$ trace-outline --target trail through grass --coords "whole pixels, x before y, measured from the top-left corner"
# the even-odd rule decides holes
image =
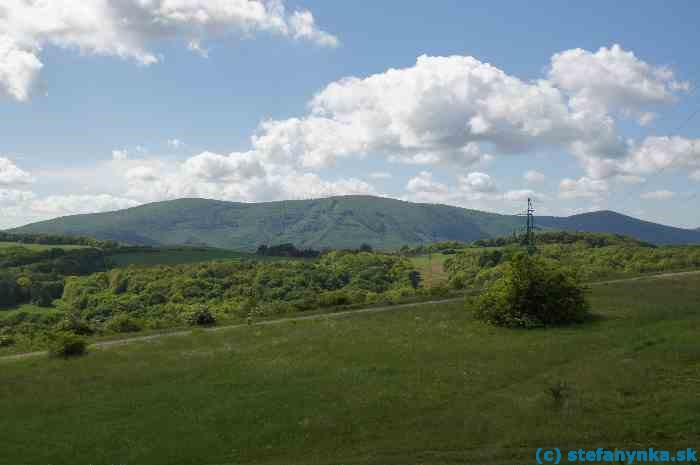
[[[94,351],[85,358],[65,361],[38,358],[0,365],[0,464],[241,464],[387,464],[532,463],[536,447],[696,447],[700,439],[700,340],[700,276],[694,275],[593,286],[591,298],[597,317],[595,322],[566,328],[518,331],[489,327],[473,320],[459,302],[341,319],[322,319],[154,340],[107,351]],[[560,384],[568,386],[559,402],[547,391]]]

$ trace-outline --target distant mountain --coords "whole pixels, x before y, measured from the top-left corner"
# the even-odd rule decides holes
[[[114,212],[68,216],[15,228],[12,232],[79,235],[143,245],[203,245],[242,250],[254,250],[258,245],[290,242],[300,247],[323,248],[355,248],[365,242],[378,249],[395,249],[405,244],[411,245],[446,240],[468,241],[511,234],[523,225],[523,218],[441,205],[412,203],[393,199],[367,196],[342,196],[322,199],[256,203],[240,203],[200,199],[183,199],[153,203]],[[660,244],[700,243],[700,232],[675,228],[643,221],[610,211],[603,211],[565,217],[537,217],[536,224],[543,228],[617,233]]]
[[[675,244],[700,243],[700,230],[691,230],[667,226],[642,220],[611,211],[600,211],[575,215],[568,217],[537,217],[535,223],[545,228],[578,231],[612,233],[630,236],[646,242],[657,244]]]

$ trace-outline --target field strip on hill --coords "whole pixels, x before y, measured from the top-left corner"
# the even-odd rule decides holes
[[[253,322],[249,324],[245,323],[199,329],[204,331],[211,332],[238,329],[253,326],[273,325],[299,321],[314,320],[383,312],[398,310],[420,306],[441,304],[459,301],[465,297],[453,298],[375,307],[341,311],[330,313],[322,313]],[[123,345],[135,342],[145,342],[167,337],[187,336],[192,334],[193,329],[189,329],[143,336],[139,336],[115,340],[96,342],[88,346],[92,348],[103,349]],[[661,279],[689,275],[700,274],[700,271],[685,271],[681,272],[666,273],[587,283],[589,285],[604,285],[650,279]],[[47,351],[37,351],[18,354],[8,355],[0,357],[0,361],[10,361],[47,355]]]

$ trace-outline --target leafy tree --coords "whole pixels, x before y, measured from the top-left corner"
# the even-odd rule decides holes
[[[56,357],[65,358],[81,356],[87,353],[87,344],[84,338],[68,331],[57,331],[49,334],[48,352],[50,357]]]
[[[185,317],[187,323],[193,326],[208,326],[216,324],[216,317],[212,314],[210,310],[204,306],[195,306],[189,310]]]
[[[585,291],[574,274],[566,270],[554,262],[537,256],[533,257],[522,254],[513,258],[505,267],[503,276],[492,284],[476,301],[476,317],[495,325],[510,327],[531,327],[566,324],[583,321],[589,313],[590,308],[585,296]]]
[[[139,322],[135,319],[126,314],[121,313],[115,316],[109,320],[105,327],[109,331],[117,333],[122,333],[137,332],[141,330],[141,326]]]

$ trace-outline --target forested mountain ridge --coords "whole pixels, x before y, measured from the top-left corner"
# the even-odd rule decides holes
[[[654,244],[675,244],[700,243],[699,231],[673,227],[642,220],[612,211],[600,211],[580,214],[567,217],[536,217],[536,224],[546,228],[573,231],[599,232],[621,234]]]
[[[524,218],[443,205],[414,203],[387,198],[367,196],[340,196],[320,199],[256,203],[241,203],[202,199],[182,199],[153,203],[114,212],[68,216],[15,228],[12,232],[87,236],[102,240],[111,240],[140,245],[202,245],[250,251],[264,244],[292,243],[302,248],[355,248],[364,243],[378,249],[395,249],[402,246],[449,240],[467,241],[509,235],[522,226]],[[700,243],[700,232],[651,223],[609,211],[603,211],[564,217],[536,217],[536,223],[540,228],[604,232],[629,235],[638,239],[658,244]]]

